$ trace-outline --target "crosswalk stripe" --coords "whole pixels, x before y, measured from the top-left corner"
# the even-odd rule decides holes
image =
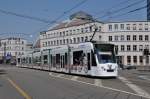
[[[74,76],[70,79],[76,81],[78,78],[78,76]]]
[[[142,89],[138,86],[134,84],[130,81],[124,77],[123,77],[119,76],[121,77],[117,77],[128,86],[138,94],[142,96],[146,96],[144,97],[150,98],[150,94],[146,92],[146,91]]]
[[[95,85],[98,86],[103,86],[102,83],[103,82],[99,79],[95,79],[94,82]]]
[[[63,74],[60,74],[56,75],[56,77],[60,77],[64,75]]]

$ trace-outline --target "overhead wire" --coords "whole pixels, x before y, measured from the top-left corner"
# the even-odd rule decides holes
[[[107,17],[111,15],[113,15],[122,11],[128,8],[132,7],[145,1],[146,0],[140,0],[138,1],[137,1],[133,3],[119,9],[112,11],[111,10],[108,14],[108,12],[106,13],[102,16],[97,17],[94,19],[97,19]]]
[[[25,15],[13,12],[4,10],[2,9],[0,9],[0,13],[1,13],[9,15],[13,15],[19,17],[20,17],[28,19],[42,22],[46,23],[50,23],[51,21],[44,19],[36,17]]]
[[[120,17],[131,13],[142,10],[146,8],[147,8],[147,4],[146,6],[140,7],[129,11],[115,16],[110,17],[113,18]]]
[[[83,0],[81,1],[75,5],[71,8],[65,11],[57,17],[50,23],[49,23],[36,31],[34,32],[41,32],[41,30],[49,26],[49,25],[56,24],[58,21],[59,20],[67,14],[71,12],[73,10],[77,8],[88,1],[89,0]]]
[[[129,1],[133,1],[131,0],[124,0],[126,1],[122,1],[112,6],[101,11],[96,14],[97,15],[98,14],[102,14],[104,12],[105,12],[104,15],[105,14],[110,11],[117,7],[122,6],[120,5],[125,4],[129,2]]]

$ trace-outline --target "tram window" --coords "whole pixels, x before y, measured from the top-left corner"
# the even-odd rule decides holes
[[[88,70],[91,70],[91,60],[90,53],[87,54],[88,60]]]
[[[79,61],[82,61],[82,56],[81,56],[83,52],[84,51],[77,51],[73,52],[73,63],[74,65],[78,65],[82,62]]]
[[[44,55],[44,64],[48,64],[47,63],[48,56],[46,55]]]
[[[96,61],[95,55],[93,51],[91,51],[92,55],[92,66],[97,66]]]
[[[56,64],[60,64],[60,54],[56,54]]]
[[[67,53],[65,53],[65,64],[66,66],[68,61],[66,60],[68,60],[67,57]]]

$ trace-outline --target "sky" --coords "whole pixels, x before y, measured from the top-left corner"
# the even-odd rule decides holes
[[[34,17],[46,20],[51,22],[57,18],[65,12],[69,11],[66,13],[57,20],[58,23],[64,20],[67,20],[71,14],[72,14],[79,11],[83,11],[90,14],[95,18],[98,18],[98,20],[103,22],[116,21],[131,21],[146,20],[146,9],[143,9],[139,11],[121,16],[121,14],[125,13],[132,10],[142,7],[146,5],[146,0],[142,0],[144,1],[142,3],[141,0],[0,0],[0,10],[11,12],[27,16]],[[27,18],[14,15],[10,14],[3,13],[0,11],[0,39],[3,38],[13,36],[21,37],[28,40],[28,42],[34,42],[38,37],[40,32],[43,31],[47,30],[50,26],[54,25],[54,23],[47,23],[40,21]],[[141,2],[138,4],[136,4],[133,6],[123,10],[110,16],[110,12],[112,12],[125,7],[138,1]],[[79,6],[75,6],[78,5],[81,1],[86,1]],[[105,15],[107,16],[103,17],[101,17]],[[112,16],[118,16],[116,17],[112,18],[114,17]]]

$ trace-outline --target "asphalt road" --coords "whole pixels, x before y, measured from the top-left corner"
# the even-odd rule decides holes
[[[36,70],[31,69],[14,67],[8,66],[0,66],[0,99],[145,99],[150,98],[149,96],[150,92],[150,81],[148,81],[150,74],[148,73],[141,76],[141,71],[140,73],[136,71],[120,71],[120,76],[116,79],[106,79],[90,78],[72,75],[69,75],[51,72]]]

